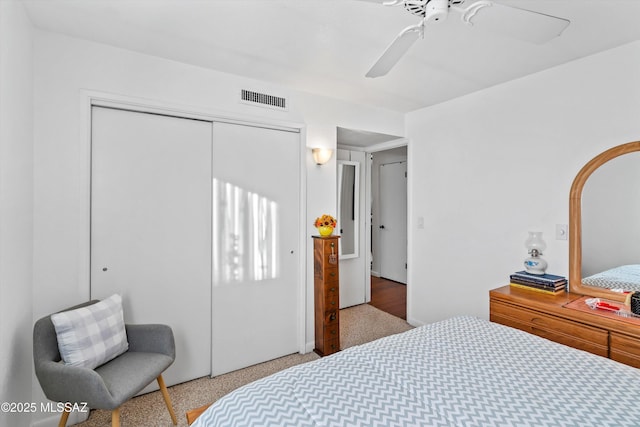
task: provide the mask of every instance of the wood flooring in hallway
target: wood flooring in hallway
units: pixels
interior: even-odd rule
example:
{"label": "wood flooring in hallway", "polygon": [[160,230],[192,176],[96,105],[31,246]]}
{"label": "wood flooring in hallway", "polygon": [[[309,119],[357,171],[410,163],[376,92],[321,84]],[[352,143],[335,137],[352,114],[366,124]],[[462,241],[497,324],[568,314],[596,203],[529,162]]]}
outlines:
{"label": "wood flooring in hallway", "polygon": [[406,286],[407,285],[379,277],[371,276],[371,300],[369,304],[381,310],[406,320]]}

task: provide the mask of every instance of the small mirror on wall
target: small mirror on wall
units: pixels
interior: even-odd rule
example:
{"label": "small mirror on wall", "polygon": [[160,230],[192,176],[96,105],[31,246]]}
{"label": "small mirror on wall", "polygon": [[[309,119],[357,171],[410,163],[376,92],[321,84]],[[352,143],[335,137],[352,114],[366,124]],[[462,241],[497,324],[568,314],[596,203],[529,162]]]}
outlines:
{"label": "small mirror on wall", "polygon": [[358,257],[359,203],[359,170],[360,164],[357,162],[339,160],[338,163],[338,210],[337,227],[341,236],[339,248],[341,258],[345,259]]}

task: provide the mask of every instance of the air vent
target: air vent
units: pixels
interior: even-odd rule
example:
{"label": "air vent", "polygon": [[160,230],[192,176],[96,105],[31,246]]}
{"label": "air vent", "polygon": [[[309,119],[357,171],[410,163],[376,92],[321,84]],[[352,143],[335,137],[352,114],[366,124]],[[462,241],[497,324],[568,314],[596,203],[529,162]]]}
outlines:
{"label": "air vent", "polygon": [[270,108],[280,110],[287,110],[287,98],[266,94],[244,89],[241,89],[241,102],[252,105]]}

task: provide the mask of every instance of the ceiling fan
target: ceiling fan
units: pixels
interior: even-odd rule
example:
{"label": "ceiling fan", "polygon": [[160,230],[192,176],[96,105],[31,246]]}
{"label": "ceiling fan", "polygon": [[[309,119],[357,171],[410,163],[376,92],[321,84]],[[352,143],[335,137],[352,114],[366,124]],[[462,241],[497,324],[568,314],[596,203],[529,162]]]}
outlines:
{"label": "ceiling fan", "polygon": [[469,25],[475,25],[522,40],[540,44],[548,41],[560,35],[569,24],[569,20],[537,12],[504,5],[488,0],[478,0],[466,7],[461,7],[466,0],[363,0],[380,3],[387,6],[403,5],[406,10],[414,15],[422,18],[418,24],[405,28],[388,47],[367,73],[366,77],[374,78],[386,75],[392,69],[418,38],[424,38],[424,34],[426,25],[435,25],[445,21],[450,11],[454,11],[460,14],[462,21]]}

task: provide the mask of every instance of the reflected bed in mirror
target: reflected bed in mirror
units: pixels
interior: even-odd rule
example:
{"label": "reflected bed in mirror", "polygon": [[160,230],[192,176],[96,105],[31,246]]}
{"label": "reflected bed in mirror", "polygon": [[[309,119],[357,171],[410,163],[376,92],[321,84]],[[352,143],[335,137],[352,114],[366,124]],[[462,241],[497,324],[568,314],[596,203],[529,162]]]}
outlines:
{"label": "reflected bed in mirror", "polygon": [[640,140],[614,147],[598,155],[584,166],[577,175],[571,188],[570,196],[569,275],[571,292],[620,301],[624,301],[627,297],[619,290],[630,291],[640,290]]}
{"label": "reflected bed in mirror", "polygon": [[338,167],[338,227],[341,240],[339,247],[339,252],[341,259],[356,258],[358,256],[359,192],[359,162],[347,161],[338,160]]}
{"label": "reflected bed in mirror", "polygon": [[601,288],[610,289],[618,291],[640,291],[640,264],[634,264],[632,265],[625,265],[606,270],[587,277],[583,277],[582,282],[583,285],[593,286]]}

